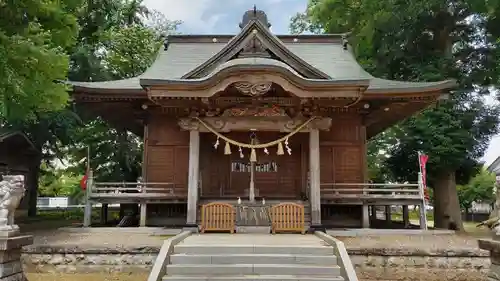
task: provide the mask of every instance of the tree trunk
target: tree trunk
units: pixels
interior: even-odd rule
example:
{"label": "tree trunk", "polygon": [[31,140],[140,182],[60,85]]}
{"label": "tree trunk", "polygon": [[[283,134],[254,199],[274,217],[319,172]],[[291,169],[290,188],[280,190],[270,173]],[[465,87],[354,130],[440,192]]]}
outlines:
{"label": "tree trunk", "polygon": [[37,203],[38,189],[40,169],[41,163],[41,159],[37,158],[33,160],[28,173],[27,184],[27,192],[26,196],[28,197],[28,217],[32,217],[36,216],[37,212]]}
{"label": "tree trunk", "polygon": [[455,171],[445,171],[435,180],[434,197],[434,224],[436,228],[457,230],[461,231],[463,230],[463,226],[460,207],[456,188]]}

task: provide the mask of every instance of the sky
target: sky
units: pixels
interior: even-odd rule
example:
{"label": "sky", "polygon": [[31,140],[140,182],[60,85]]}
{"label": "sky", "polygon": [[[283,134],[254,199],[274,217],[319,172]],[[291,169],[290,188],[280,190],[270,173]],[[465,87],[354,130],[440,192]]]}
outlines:
{"label": "sky", "polygon": [[[271,29],[275,34],[289,34],[289,23],[292,16],[299,12],[304,11],[307,5],[307,0],[255,0],[251,1],[239,0],[192,0],[188,1],[176,0],[144,0],[144,4],[150,9],[154,9],[160,11],[170,20],[179,20],[183,22],[178,31],[184,34],[234,34],[238,32],[242,16],[245,11],[252,9],[255,3],[257,9],[265,11],[272,26]],[[483,159],[487,165],[493,162],[496,158],[500,156],[500,134],[492,139]]]}

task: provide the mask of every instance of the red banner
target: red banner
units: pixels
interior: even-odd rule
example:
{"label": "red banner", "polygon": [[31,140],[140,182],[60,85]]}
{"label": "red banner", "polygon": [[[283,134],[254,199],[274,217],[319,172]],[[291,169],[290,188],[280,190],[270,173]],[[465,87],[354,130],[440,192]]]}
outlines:
{"label": "red banner", "polygon": [[83,189],[81,190],[86,190],[87,185],[87,181],[88,177],[87,172],[82,178],[80,182],[80,187]]}
{"label": "red banner", "polygon": [[424,191],[424,196],[426,200],[429,200],[429,197],[427,189],[426,180],[426,164],[429,158],[429,156],[424,154],[419,153],[419,160],[420,170],[422,174],[422,180]]}

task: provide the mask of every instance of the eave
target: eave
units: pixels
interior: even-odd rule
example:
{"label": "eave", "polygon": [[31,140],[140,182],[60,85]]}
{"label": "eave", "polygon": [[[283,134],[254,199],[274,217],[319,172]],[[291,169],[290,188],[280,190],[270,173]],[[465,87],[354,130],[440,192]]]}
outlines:
{"label": "eave", "polygon": [[363,116],[363,122],[366,127],[367,135],[368,139],[373,137],[391,127],[403,121],[436,104],[440,100],[443,95],[443,91],[436,91],[423,94],[413,95],[399,95],[399,97],[390,97],[386,96],[385,100],[379,99],[372,99],[369,95],[365,95],[363,101],[362,99],[361,104],[376,101],[382,102],[381,105],[374,109],[369,110],[369,113]]}
{"label": "eave", "polygon": [[488,171],[497,174],[495,175],[500,175],[500,157],[498,157],[489,165],[487,169]]}
{"label": "eave", "polygon": [[23,133],[19,131],[12,131],[8,130],[0,133],[0,143],[6,143],[11,141],[16,142],[17,139],[17,141],[21,141],[23,142],[29,147],[28,152],[36,153],[36,154],[40,153],[33,142]]}
{"label": "eave", "polygon": [[217,93],[223,91],[232,84],[244,81],[270,81],[279,85],[289,92],[301,98],[324,97],[358,97],[369,85],[370,81],[366,79],[348,80],[335,80],[313,79],[305,78],[283,63],[277,61],[267,64],[263,62],[270,62],[274,60],[261,59],[254,59],[260,61],[260,63],[239,63],[238,60],[242,61],[245,59],[238,59],[232,60],[221,66],[211,74],[203,78],[197,79],[141,79],[141,84],[148,89],[149,96],[153,98],[168,97],[201,98],[205,98],[213,96]]}
{"label": "eave", "polygon": [[410,94],[421,94],[432,93],[438,91],[442,91],[451,89],[457,87],[457,83],[454,79],[432,82],[415,82],[399,81],[389,80],[377,78],[372,78],[369,86],[365,94],[369,94],[371,98],[375,98],[400,97]]}

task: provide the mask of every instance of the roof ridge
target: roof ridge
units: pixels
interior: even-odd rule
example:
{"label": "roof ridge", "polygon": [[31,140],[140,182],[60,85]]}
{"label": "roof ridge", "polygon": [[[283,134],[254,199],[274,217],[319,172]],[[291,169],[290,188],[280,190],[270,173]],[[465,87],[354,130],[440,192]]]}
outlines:
{"label": "roof ridge", "polygon": [[317,78],[330,79],[331,77],[325,73],[311,65],[292,52],[281,40],[269,31],[260,21],[253,20],[244,26],[239,34],[231,38],[231,40],[217,53],[203,63],[182,76],[183,79],[188,79],[193,78],[203,73],[203,71],[214,67],[223,60],[228,60],[237,54],[243,45],[254,39],[258,39],[260,44],[265,44],[266,40],[269,48],[275,46],[274,54],[283,60],[289,65],[293,65],[300,66],[313,77]]}

